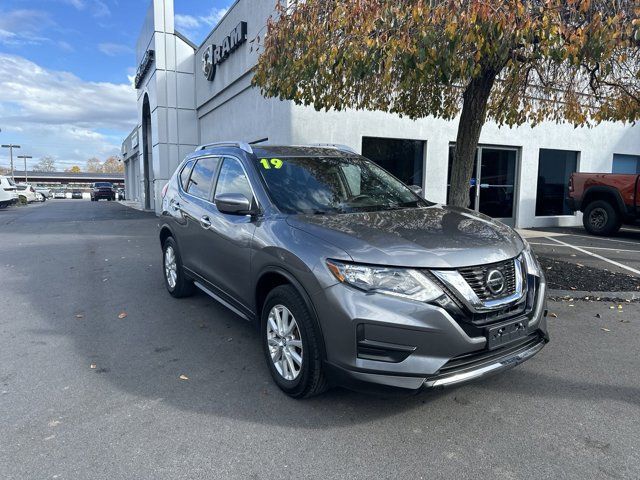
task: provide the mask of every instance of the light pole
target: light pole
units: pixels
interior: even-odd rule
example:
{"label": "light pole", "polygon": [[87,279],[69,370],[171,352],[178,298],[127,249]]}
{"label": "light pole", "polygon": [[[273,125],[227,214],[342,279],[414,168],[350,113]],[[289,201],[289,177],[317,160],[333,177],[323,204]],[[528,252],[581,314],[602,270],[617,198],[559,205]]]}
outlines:
{"label": "light pole", "polygon": [[1,145],[2,148],[8,148],[10,151],[10,155],[11,175],[12,179],[15,183],[14,173],[13,160],[13,149],[16,148],[21,148],[20,145],[10,144],[6,144],[8,145]]}
{"label": "light pole", "polygon": [[22,155],[17,157],[24,160],[24,167],[25,183],[28,183],[27,174],[27,159],[31,159],[34,157],[26,155]]}

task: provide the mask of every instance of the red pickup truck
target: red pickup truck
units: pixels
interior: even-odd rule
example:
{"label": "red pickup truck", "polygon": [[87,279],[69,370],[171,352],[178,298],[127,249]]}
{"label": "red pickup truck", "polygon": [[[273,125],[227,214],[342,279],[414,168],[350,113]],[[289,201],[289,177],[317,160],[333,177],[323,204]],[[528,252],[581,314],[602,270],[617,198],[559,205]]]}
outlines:
{"label": "red pickup truck", "polygon": [[634,223],[640,216],[640,175],[591,173],[572,173],[569,182],[569,204],[573,211],[583,211],[583,223],[586,230],[595,235],[607,235],[617,232],[623,223]]}

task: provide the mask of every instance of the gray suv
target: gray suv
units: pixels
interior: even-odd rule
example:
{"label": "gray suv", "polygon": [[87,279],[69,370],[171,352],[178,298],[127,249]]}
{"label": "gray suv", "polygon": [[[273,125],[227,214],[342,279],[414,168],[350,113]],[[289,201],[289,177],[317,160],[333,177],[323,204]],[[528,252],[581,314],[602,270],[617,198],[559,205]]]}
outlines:
{"label": "gray suv", "polygon": [[472,211],[431,203],[371,161],[342,146],[251,146],[240,141],[204,145],[184,160],[164,188],[160,232],[166,288],[173,297],[186,297],[198,288],[258,327],[266,362],[276,384],[292,397],[310,397],[335,384],[363,390],[369,388],[411,391],[454,385],[508,369],[534,356],[548,341],[545,304],[545,278],[534,255],[525,241],[512,228]]}

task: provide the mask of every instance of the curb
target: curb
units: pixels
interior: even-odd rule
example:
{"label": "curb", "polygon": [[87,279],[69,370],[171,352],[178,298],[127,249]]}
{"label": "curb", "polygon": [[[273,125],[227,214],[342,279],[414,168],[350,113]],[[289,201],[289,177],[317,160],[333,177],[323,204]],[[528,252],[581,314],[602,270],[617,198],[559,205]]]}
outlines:
{"label": "curb", "polygon": [[599,291],[585,291],[563,290],[548,289],[547,292],[548,296],[553,300],[562,300],[571,298],[577,300],[583,300],[588,296],[590,301],[595,301],[597,297],[602,301],[616,301],[620,300],[625,301],[636,301],[640,300],[640,292],[628,291],[615,292]]}

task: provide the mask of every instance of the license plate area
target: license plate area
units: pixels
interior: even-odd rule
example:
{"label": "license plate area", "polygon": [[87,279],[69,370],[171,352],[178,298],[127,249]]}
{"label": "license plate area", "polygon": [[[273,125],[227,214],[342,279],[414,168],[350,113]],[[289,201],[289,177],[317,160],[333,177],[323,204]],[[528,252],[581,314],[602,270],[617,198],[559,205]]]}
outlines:
{"label": "license plate area", "polygon": [[498,348],[520,339],[524,338],[527,334],[527,327],[528,321],[525,317],[507,322],[505,322],[498,325],[492,326],[485,329],[487,340],[487,349],[492,350]]}

